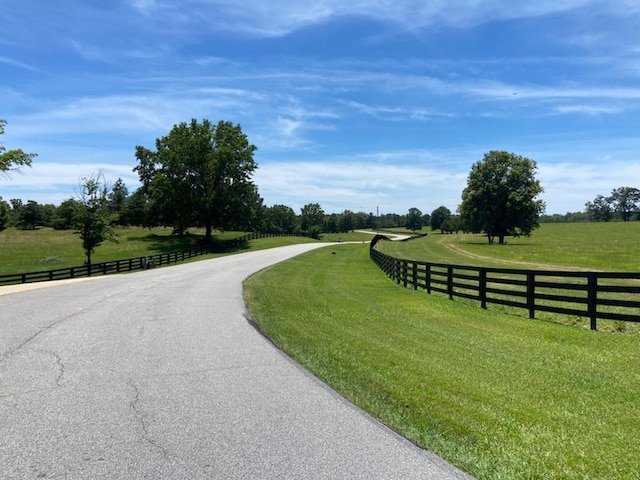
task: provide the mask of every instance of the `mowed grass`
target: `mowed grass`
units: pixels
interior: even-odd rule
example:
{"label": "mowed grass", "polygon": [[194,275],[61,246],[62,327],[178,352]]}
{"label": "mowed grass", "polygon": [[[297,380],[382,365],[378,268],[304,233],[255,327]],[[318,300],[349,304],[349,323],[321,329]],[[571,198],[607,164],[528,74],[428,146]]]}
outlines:
{"label": "mowed grass", "polygon": [[[11,228],[0,232],[0,275],[5,275],[70,267],[82,265],[86,259],[79,236],[68,230],[54,230],[50,228],[41,228],[34,230],[19,230]],[[92,256],[92,262],[97,263],[184,250],[193,247],[204,238],[204,230],[191,228],[185,236],[171,235],[171,228],[155,228],[151,230],[140,228],[121,228],[117,230],[118,242],[105,242],[97,248]],[[263,249],[293,244],[319,241],[311,238],[294,236],[289,238],[284,236],[252,240],[247,247],[239,251]],[[373,235],[352,232],[347,234],[323,234],[320,241],[338,242],[339,241],[369,241]],[[246,233],[230,231],[214,234],[214,241],[226,240],[238,237]],[[212,254],[206,257],[219,256],[223,254]],[[224,254],[238,253],[232,251]]]}
{"label": "mowed grass", "polygon": [[544,224],[529,237],[507,238],[505,245],[489,245],[485,235],[458,234],[446,235],[429,231],[427,237],[406,242],[380,244],[381,251],[399,258],[427,261],[437,263],[453,263],[471,265],[498,266],[507,266],[515,268],[552,268],[635,272],[640,271],[640,221],[628,222]]}
{"label": "mowed grass", "polygon": [[[25,231],[11,228],[0,232],[0,275],[46,270],[82,265],[86,259],[79,236],[68,230],[56,230],[48,228]],[[130,229],[117,229],[118,242],[105,242],[97,248],[92,256],[92,262],[97,263],[121,259],[131,258],[192,248],[203,235],[199,230],[191,230],[189,234],[182,236],[171,235],[171,229],[167,228],[148,229],[132,228]],[[215,237],[221,239],[241,236],[243,232],[226,232]]]}
{"label": "mowed grass", "polygon": [[368,246],[343,245],[305,254],[257,274],[244,283],[250,313],[259,325],[286,353],[351,400],[409,438],[441,456],[480,479],[576,478],[637,478],[640,461],[640,416],[636,410],[640,388],[640,350],[635,337],[592,332],[485,310],[401,287],[388,280],[368,258]]}

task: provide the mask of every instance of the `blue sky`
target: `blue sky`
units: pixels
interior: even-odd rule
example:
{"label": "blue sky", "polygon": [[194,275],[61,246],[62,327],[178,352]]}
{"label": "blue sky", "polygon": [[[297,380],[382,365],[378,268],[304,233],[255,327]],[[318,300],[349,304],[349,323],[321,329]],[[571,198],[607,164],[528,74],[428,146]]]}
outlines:
{"label": "blue sky", "polygon": [[422,0],[295,0],[3,0],[0,17],[0,117],[8,121],[2,145],[39,154],[32,166],[0,179],[0,196],[55,204],[76,195],[81,178],[102,171],[111,183],[120,176],[132,192],[137,186],[135,145],[153,148],[155,139],[168,133],[174,124],[194,118],[238,122],[257,149],[255,157],[260,167],[253,176],[266,205],[285,204],[298,211],[305,203],[319,202],[327,212],[353,211],[403,213],[415,206],[427,214],[442,204],[455,211],[471,165],[492,149],[507,150],[537,160],[548,214],[583,210],[584,203],[619,186],[640,186],[640,3],[635,0]]}

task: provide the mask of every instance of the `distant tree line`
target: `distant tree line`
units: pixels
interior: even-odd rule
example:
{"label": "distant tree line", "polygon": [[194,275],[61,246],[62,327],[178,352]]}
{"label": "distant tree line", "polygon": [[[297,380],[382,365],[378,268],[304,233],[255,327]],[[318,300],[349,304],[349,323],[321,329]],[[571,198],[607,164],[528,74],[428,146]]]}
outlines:
{"label": "distant tree line", "polygon": [[[232,229],[270,233],[292,233],[316,231],[320,233],[345,233],[359,229],[379,229],[405,227],[414,230],[421,230],[423,226],[430,224],[430,216],[422,214],[417,208],[413,208],[406,214],[389,213],[378,216],[371,212],[344,210],[343,212],[326,214],[319,203],[310,203],[302,207],[297,214],[292,207],[281,205],[265,206],[260,199],[255,206],[253,214],[239,218],[231,218],[228,229]],[[0,230],[10,227],[26,230],[31,230],[41,227],[63,230],[75,228],[75,219],[82,202],[80,198],[68,198],[58,205],[50,204],[41,204],[33,200],[11,199],[5,202],[0,196]],[[181,234],[189,227],[205,227],[202,223],[195,220],[181,224],[178,229],[166,218],[161,209],[157,208],[138,190],[130,193],[123,180],[119,178],[106,192],[102,207],[112,215],[112,224],[118,226],[135,226],[148,228],[159,227],[174,227],[174,233]]]}
{"label": "distant tree line", "polygon": [[[114,238],[113,226],[172,227],[175,234],[184,234],[189,227],[202,227],[205,231],[204,242],[211,243],[213,230],[236,230],[289,234],[302,232],[318,238],[323,233],[344,233],[359,229],[382,229],[403,227],[415,232],[428,226],[443,233],[469,232],[486,234],[489,242],[504,243],[505,237],[528,235],[543,222],[640,220],[640,190],[632,187],[616,187],[608,197],[600,195],[585,204],[585,211],[560,215],[544,215],[545,203],[536,197],[544,191],[535,176],[536,161],[505,151],[490,151],[472,167],[456,213],[441,205],[426,215],[414,206],[405,214],[344,211],[327,215],[319,203],[308,203],[297,212],[285,205],[265,206],[251,177],[258,166],[253,157],[256,147],[250,143],[240,127],[224,120],[214,124],[205,119],[201,122],[193,120],[175,125],[167,135],[157,138],[153,149],[137,145],[134,152],[138,163],[133,169],[138,174],[141,186],[131,193],[120,177],[110,186],[100,173],[83,179],[80,196],[68,198],[59,205],[40,204],[32,200],[11,199],[5,202],[0,196],[0,231],[9,227],[31,230],[41,227],[74,230],[82,240],[89,264],[93,250],[103,241]],[[36,154],[28,154],[19,149],[7,150],[0,144],[0,175],[30,164]],[[0,120],[0,134],[4,133],[5,120]]]}
{"label": "distant tree line", "polygon": [[585,202],[585,210],[578,212],[568,212],[564,214],[543,215],[540,219],[541,223],[562,223],[581,222],[640,221],[640,189],[633,187],[624,186],[613,189],[610,195],[606,196],[599,194],[591,201]]}

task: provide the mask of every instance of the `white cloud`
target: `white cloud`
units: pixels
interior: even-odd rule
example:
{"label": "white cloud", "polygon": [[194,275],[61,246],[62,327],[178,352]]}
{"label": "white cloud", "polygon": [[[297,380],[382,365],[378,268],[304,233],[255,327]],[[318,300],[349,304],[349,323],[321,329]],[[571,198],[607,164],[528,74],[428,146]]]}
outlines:
{"label": "white cloud", "polygon": [[[418,207],[426,213],[443,204],[454,210],[459,202],[459,198],[466,179],[467,172],[458,172],[430,166],[416,166],[398,163],[398,159],[412,154],[416,164],[420,164],[420,157],[427,159],[429,154],[417,152],[392,152],[326,160],[291,162],[267,162],[255,174],[255,180],[267,204],[286,204],[297,210],[306,203],[319,202],[328,213],[349,210],[371,212],[378,207],[388,213],[404,213],[411,207]],[[389,163],[382,163],[380,159],[386,157]]]}
{"label": "white cloud", "polygon": [[[34,160],[31,168],[24,168],[17,172],[12,172],[10,177],[0,177],[0,196],[4,199],[19,198],[23,200],[33,200],[43,204],[50,203],[57,205],[67,198],[77,197],[82,179],[94,175],[99,172],[103,173],[109,185],[121,177],[131,192],[139,186],[137,175],[132,170],[132,166],[110,163],[108,153],[97,154],[86,150],[83,162],[80,158],[78,162],[43,162]],[[82,157],[82,152],[77,150],[78,157]]]}
{"label": "white cloud", "polygon": [[589,115],[612,114],[619,113],[622,109],[617,107],[609,106],[576,105],[561,105],[554,108],[558,113],[565,114],[573,114],[575,113]]}

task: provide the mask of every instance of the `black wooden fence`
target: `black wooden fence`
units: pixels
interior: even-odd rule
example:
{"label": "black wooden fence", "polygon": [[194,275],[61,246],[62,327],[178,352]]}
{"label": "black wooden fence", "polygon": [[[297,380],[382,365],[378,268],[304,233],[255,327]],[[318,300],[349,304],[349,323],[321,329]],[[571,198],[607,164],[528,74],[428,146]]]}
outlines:
{"label": "black wooden fence", "polygon": [[211,253],[217,253],[240,248],[250,240],[279,236],[291,236],[294,235],[255,233],[249,233],[236,238],[215,242],[209,245],[196,246],[185,250],[163,253],[140,257],[57,269],[0,276],[0,286],[6,285],[78,278],[115,273],[129,272],[157,266],[162,266],[187,260],[191,258]]}
{"label": "black wooden fence", "polygon": [[460,297],[478,301],[481,307],[486,309],[488,304],[499,304],[528,310],[529,318],[534,318],[536,312],[551,312],[590,319],[590,329],[597,330],[597,319],[631,322],[640,322],[640,273],[591,272],[541,270],[526,270],[455,265],[399,259],[385,254],[377,250],[373,241],[370,250],[370,257],[384,273],[399,284],[416,289],[423,289],[428,293],[437,292],[447,294],[449,298]]}

